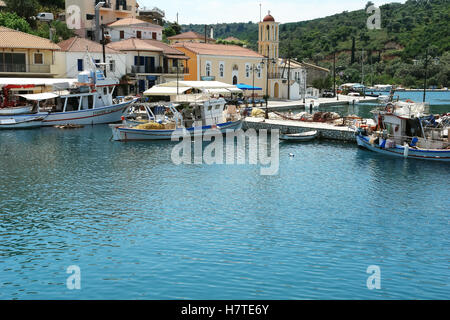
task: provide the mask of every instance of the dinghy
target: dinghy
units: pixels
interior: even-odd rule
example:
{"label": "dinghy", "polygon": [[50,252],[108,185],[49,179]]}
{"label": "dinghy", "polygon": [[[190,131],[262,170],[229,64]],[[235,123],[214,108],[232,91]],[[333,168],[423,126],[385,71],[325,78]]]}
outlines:
{"label": "dinghy", "polygon": [[318,131],[308,131],[310,132],[306,132],[294,134],[282,134],[280,137],[281,140],[290,141],[310,141],[316,139],[318,136]]}

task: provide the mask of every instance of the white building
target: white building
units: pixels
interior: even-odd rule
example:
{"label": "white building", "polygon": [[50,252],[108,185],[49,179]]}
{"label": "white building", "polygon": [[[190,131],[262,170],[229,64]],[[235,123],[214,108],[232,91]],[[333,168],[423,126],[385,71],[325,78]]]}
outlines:
{"label": "white building", "polygon": [[162,41],[162,35],[163,27],[158,25],[141,20],[133,18],[125,18],[127,19],[122,19],[109,24],[108,28],[110,36],[110,40],[113,42],[135,38],[145,40],[155,40]]}
{"label": "white building", "polygon": [[[61,42],[57,45],[61,47],[61,51],[56,53],[56,62],[58,66],[59,73],[57,77],[66,78],[77,78],[78,73],[85,70],[86,64],[87,50],[96,63],[103,63],[103,50],[102,45],[87,39],[76,37],[74,37]],[[105,49],[108,76],[115,77],[119,79],[126,74],[126,56],[125,54],[107,47]]]}

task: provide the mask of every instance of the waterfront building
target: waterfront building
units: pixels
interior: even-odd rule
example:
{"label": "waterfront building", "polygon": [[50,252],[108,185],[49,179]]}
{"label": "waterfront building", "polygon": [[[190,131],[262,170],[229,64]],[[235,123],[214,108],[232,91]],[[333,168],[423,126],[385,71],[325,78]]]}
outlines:
{"label": "waterfront building", "polygon": [[55,53],[60,50],[59,46],[51,42],[50,40],[4,27],[0,27],[0,77],[17,77],[22,78],[26,77],[49,78],[55,77],[57,73],[57,67],[55,61]]}
{"label": "waterfront building", "polygon": [[[202,80],[211,81],[215,80],[234,85],[244,83],[265,89],[266,80],[264,69],[260,63],[264,60],[264,56],[250,49],[235,45],[210,44],[206,43],[188,42],[183,42],[172,45],[177,49],[185,53],[190,58],[187,63],[189,73],[185,75],[184,79],[188,81],[198,81]],[[262,96],[264,92],[259,91],[254,93]]]}
{"label": "waterfront building", "polygon": [[66,21],[69,22],[68,25],[74,29],[75,33],[81,37],[87,37],[85,38],[95,39],[96,28],[95,21],[95,7],[98,3],[103,1],[105,4],[99,8],[99,23],[105,25],[106,25],[121,19],[132,18],[136,18],[138,5],[135,0],[65,0],[66,16]]}
{"label": "waterfront building", "polygon": [[174,36],[168,37],[169,43],[172,44],[188,42],[195,43],[208,43],[212,44],[216,42],[216,40],[208,36],[205,36],[205,34],[201,34],[193,31],[189,31]]}
{"label": "waterfront building", "polygon": [[162,35],[163,27],[152,23],[134,18],[125,18],[127,19],[122,19],[109,24],[107,27],[109,31],[110,41],[114,42],[128,39],[133,38],[148,40],[149,39],[162,41]]}
{"label": "waterfront building", "polygon": [[132,38],[129,39],[111,43],[106,46],[116,51],[119,51],[125,54],[125,64],[126,68],[125,73],[128,82],[136,84],[129,87],[131,93],[141,93],[155,85],[178,79],[181,81],[188,72],[186,65],[187,56],[182,52],[160,41],[154,40],[148,40]]}
{"label": "waterfront building", "polygon": [[[88,66],[86,64],[87,50],[96,63],[103,63],[103,50],[102,45],[93,41],[84,38],[74,37],[63,41],[57,44],[61,49],[61,51],[56,53],[56,57],[58,74],[57,76],[61,78],[76,78],[80,72],[85,71]],[[107,47],[105,49],[105,55],[107,67],[106,71],[107,71],[109,77],[114,77],[119,79],[126,74],[126,54]]]}
{"label": "waterfront building", "polygon": [[164,24],[165,12],[159,8],[155,7],[153,9],[149,9],[145,7],[141,8],[143,9],[139,9],[138,14],[139,19],[142,20],[155,24],[162,26],[164,26]]}

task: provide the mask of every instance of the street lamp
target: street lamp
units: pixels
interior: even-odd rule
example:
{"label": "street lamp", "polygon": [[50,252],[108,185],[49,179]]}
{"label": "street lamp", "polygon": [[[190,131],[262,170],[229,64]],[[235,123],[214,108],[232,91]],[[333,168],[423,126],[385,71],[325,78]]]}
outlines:
{"label": "street lamp", "polygon": [[[253,64],[252,65],[249,70],[252,72],[252,101],[253,107],[256,107],[255,100],[255,71],[261,71],[260,66]],[[264,62],[259,63],[262,65],[263,63]]]}
{"label": "street lamp", "polygon": [[[265,118],[268,119],[268,102],[269,94],[268,96],[269,78],[269,68],[270,64],[275,64],[276,62],[277,61],[273,58],[271,59],[267,57],[266,56],[262,62],[261,61],[261,65],[262,69],[266,64],[266,92],[265,97],[266,107],[265,114]],[[264,60],[268,61],[265,64]]]}

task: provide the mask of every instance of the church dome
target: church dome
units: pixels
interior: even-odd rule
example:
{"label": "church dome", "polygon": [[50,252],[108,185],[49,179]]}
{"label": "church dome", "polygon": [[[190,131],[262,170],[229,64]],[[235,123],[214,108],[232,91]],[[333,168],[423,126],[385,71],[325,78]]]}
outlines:
{"label": "church dome", "polygon": [[275,20],[273,16],[269,13],[269,14],[264,17],[263,22],[275,22]]}

